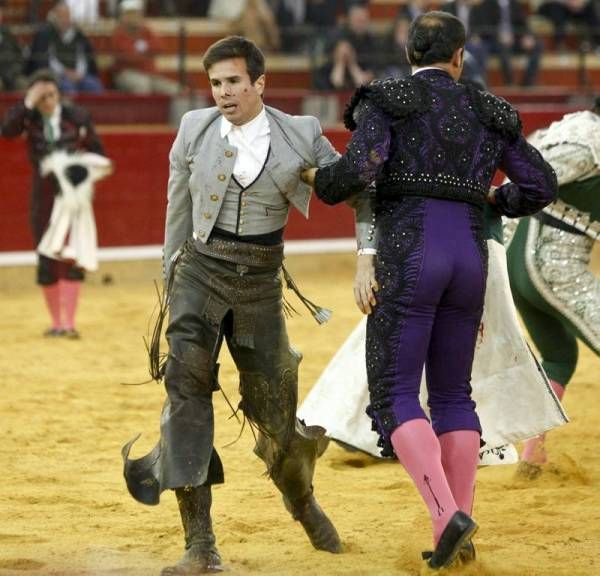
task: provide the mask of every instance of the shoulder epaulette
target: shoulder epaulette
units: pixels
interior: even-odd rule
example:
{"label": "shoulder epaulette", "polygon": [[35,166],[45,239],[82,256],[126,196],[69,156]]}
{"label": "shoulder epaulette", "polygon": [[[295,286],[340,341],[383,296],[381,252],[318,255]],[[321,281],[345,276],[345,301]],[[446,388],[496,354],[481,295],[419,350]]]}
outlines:
{"label": "shoulder epaulette", "polygon": [[344,124],[350,130],[354,130],[356,126],[354,111],[363,98],[368,98],[382,110],[391,117],[400,120],[415,114],[423,113],[431,107],[431,95],[426,85],[413,77],[397,79],[376,80],[357,89],[347,106],[344,115]]}
{"label": "shoulder epaulette", "polygon": [[468,85],[467,89],[475,112],[480,121],[489,128],[513,139],[517,138],[521,132],[522,124],[517,110],[503,98],[494,95],[486,91]]}

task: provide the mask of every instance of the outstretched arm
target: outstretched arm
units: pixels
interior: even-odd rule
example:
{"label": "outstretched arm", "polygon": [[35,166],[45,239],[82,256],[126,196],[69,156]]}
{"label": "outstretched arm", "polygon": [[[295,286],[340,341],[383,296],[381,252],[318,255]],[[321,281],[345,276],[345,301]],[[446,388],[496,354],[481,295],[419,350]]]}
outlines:
{"label": "outstretched arm", "polygon": [[311,169],[304,174],[305,181],[313,185],[316,193],[320,199],[329,204],[336,204],[347,199],[353,195],[363,191],[375,178],[380,167],[388,158],[391,137],[389,117],[373,103],[366,99],[361,102],[357,110],[357,127],[352,136],[345,153],[337,162],[318,170]]}

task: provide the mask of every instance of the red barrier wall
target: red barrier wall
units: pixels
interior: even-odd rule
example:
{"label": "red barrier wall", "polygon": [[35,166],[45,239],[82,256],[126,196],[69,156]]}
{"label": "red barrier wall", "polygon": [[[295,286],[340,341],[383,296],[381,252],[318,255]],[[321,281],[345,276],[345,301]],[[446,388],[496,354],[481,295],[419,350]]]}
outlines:
{"label": "red barrier wall", "polygon": [[[156,129],[144,130],[116,129],[100,131],[107,153],[116,163],[116,172],[97,186],[95,209],[100,247],[162,244],[168,172],[168,154],[174,135],[173,131]],[[10,141],[0,138],[0,192],[2,196],[0,212],[0,251],[18,251],[32,249],[28,220],[30,169],[27,159],[24,140]],[[308,222],[295,209],[291,212],[286,234],[287,239],[328,238],[352,237],[354,233],[352,212],[346,205],[328,207],[314,197],[311,203],[311,216]],[[549,123],[565,113],[566,109],[536,107],[532,110],[521,110],[526,133]],[[333,144],[339,151],[344,150],[349,134],[341,129],[325,132]]]}

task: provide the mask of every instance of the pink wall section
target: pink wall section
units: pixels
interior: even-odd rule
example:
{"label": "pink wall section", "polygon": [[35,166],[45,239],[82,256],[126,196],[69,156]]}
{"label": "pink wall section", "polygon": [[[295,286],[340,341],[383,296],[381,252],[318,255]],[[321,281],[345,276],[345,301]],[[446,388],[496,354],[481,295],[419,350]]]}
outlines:
{"label": "pink wall section", "polygon": [[[94,204],[100,245],[104,247],[161,244],[163,239],[163,227],[168,171],[168,154],[175,132],[156,129],[135,131],[119,128],[102,131],[102,139],[107,153],[116,163],[116,172],[98,185]],[[32,250],[28,219],[30,168],[27,160],[24,140],[10,141],[0,138],[0,192],[2,196],[0,215],[0,251]],[[326,206],[314,197],[310,209],[310,218],[307,222],[298,212],[292,211],[286,233],[287,239],[331,238],[350,237],[354,235],[352,211],[345,205],[333,207]],[[568,110],[562,108],[537,109],[522,111],[525,133],[545,125],[558,118]],[[344,149],[349,135],[344,129],[326,131],[333,145],[340,151]]]}

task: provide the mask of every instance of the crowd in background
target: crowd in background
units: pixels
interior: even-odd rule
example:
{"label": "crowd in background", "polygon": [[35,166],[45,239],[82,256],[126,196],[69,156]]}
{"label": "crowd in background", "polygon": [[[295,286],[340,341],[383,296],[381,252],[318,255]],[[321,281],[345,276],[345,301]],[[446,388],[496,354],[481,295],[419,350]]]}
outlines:
{"label": "crowd in background", "polygon": [[[396,18],[385,30],[371,21],[367,0],[56,0],[44,19],[41,0],[30,0],[26,19],[33,30],[25,43],[3,21],[3,14],[10,6],[12,0],[0,0],[0,89],[4,91],[23,90],[31,73],[41,68],[48,68],[58,75],[62,92],[99,92],[108,88],[139,94],[160,93],[175,95],[186,91],[179,83],[158,73],[155,58],[164,52],[162,40],[146,22],[146,17],[203,17],[228,23],[228,32],[247,36],[265,51],[310,55],[313,69],[313,87],[318,90],[349,90],[375,78],[403,76],[411,72],[404,51],[410,21],[423,11],[434,8],[450,12],[462,20],[468,31],[466,76],[477,83],[485,86],[489,59],[497,57],[504,84],[535,85],[543,50],[564,50],[568,26],[574,27],[575,35],[586,50],[598,50],[600,46],[600,0],[542,0],[537,6],[518,0],[446,0],[432,4],[430,0],[406,0],[399,2]],[[111,73],[101,80],[94,48],[85,31],[93,30],[101,17],[117,20],[110,37]],[[551,41],[546,44],[531,30],[530,16],[536,13],[549,22],[553,31]],[[526,62],[523,73],[516,77],[514,63],[515,55],[524,55]]]}

